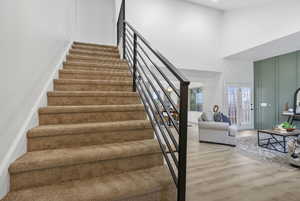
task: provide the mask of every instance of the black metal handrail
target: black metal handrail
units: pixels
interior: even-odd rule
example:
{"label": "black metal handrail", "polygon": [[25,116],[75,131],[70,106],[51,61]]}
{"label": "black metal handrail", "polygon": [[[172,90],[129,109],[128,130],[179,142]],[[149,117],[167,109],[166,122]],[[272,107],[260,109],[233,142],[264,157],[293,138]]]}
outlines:
{"label": "black metal handrail", "polygon": [[[154,49],[146,39],[131,25],[125,19],[125,0],[123,0],[121,6],[117,26],[117,40],[118,46],[122,46],[123,58],[127,60],[129,64],[130,70],[133,76],[133,91],[138,92],[155,132],[155,134],[160,146],[165,160],[177,188],[177,201],[185,201],[186,195],[186,171],[187,149],[187,125],[188,103],[188,90],[189,82],[174,65],[165,58],[161,53]],[[171,94],[170,90],[175,93],[175,101]],[[176,86],[176,83],[179,83],[179,90]],[[171,75],[174,79],[171,81],[170,77]]]}

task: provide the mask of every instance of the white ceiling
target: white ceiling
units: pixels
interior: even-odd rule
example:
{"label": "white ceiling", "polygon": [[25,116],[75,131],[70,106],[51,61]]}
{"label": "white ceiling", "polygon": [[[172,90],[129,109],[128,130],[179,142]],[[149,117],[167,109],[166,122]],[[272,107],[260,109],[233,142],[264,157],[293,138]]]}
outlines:
{"label": "white ceiling", "polygon": [[279,1],[277,0],[185,0],[183,1],[187,1],[203,5],[218,9],[223,10],[229,10],[247,7],[256,6],[272,2]]}

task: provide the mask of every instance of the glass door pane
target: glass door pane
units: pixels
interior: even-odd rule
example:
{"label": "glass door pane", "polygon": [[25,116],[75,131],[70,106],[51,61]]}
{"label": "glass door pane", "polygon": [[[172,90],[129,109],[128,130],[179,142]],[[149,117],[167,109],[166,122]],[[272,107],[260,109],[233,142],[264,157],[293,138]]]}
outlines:
{"label": "glass door pane", "polygon": [[241,99],[240,116],[240,123],[242,127],[246,127],[250,125],[251,125],[251,89],[249,88],[242,88],[240,89],[241,95]]}
{"label": "glass door pane", "polygon": [[227,87],[227,99],[228,111],[228,115],[230,119],[232,124],[237,125],[238,123],[238,88],[236,87]]}
{"label": "glass door pane", "polygon": [[252,91],[250,87],[242,87],[238,85],[234,86],[227,86],[226,89],[226,99],[227,97],[226,106],[229,119],[230,117],[231,122],[233,125],[237,125],[240,129],[247,129],[252,128],[252,112],[251,108],[252,96]]}

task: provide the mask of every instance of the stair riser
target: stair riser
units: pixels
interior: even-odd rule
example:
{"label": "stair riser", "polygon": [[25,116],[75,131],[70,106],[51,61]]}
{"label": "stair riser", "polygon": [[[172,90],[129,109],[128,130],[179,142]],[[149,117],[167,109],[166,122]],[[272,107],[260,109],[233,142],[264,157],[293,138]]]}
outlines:
{"label": "stair riser", "polygon": [[102,84],[97,85],[93,84],[94,85],[84,84],[63,84],[55,83],[54,86],[54,90],[61,91],[119,91],[132,92],[132,86],[122,85],[124,86],[112,85],[100,85]]}
{"label": "stair riser", "polygon": [[51,149],[55,149],[68,148],[84,146],[99,145],[106,144],[119,143],[133,141],[138,141],[148,139],[153,139],[153,129],[138,129],[134,130],[129,130],[109,132],[104,132],[84,133],[73,135],[64,135],[58,136],[42,137],[28,138],[28,151],[37,151]]}
{"label": "stair riser", "polygon": [[73,44],[72,49],[79,50],[97,51],[106,52],[115,53],[119,53],[119,50],[114,48],[110,48],[98,47],[94,47],[79,45],[74,45]]}
{"label": "stair riser", "polygon": [[85,56],[100,57],[105,57],[119,59],[120,57],[120,55],[116,53],[109,53],[98,51],[88,51],[74,50],[70,50],[70,55],[74,56],[75,55]]}
{"label": "stair riser", "polygon": [[59,74],[59,78],[62,79],[79,79],[96,80],[106,80],[123,81],[131,81],[132,79],[131,77],[127,76],[121,76],[107,75],[91,74],[73,73],[68,73],[60,72]]}
{"label": "stair riser", "polygon": [[78,42],[76,41],[72,44],[75,45],[80,45],[92,47],[98,47],[111,48],[115,49],[118,47],[116,46],[110,45],[98,44],[83,42]]}
{"label": "stair riser", "polygon": [[71,106],[90,105],[119,105],[136,104],[140,104],[140,100],[137,96],[129,97],[74,97],[70,96],[64,97],[60,96],[54,97],[56,96],[50,97],[52,96],[48,97],[48,105],[51,106]]}
{"label": "stair riser", "polygon": [[146,118],[145,111],[141,110],[142,111],[130,111],[124,112],[126,111],[118,112],[100,112],[78,113],[71,113],[49,114],[40,114],[39,117],[39,121],[40,125],[44,125],[63,124],[82,123],[103,122],[125,121],[132,120],[145,120]]}
{"label": "stair riser", "polygon": [[58,167],[14,174],[11,174],[11,190],[18,190],[22,189],[42,186],[44,185],[59,184],[59,183],[73,180],[86,179],[116,174],[120,174],[128,171],[132,171],[142,169],[149,168],[162,165],[163,162],[161,153],[152,154],[120,159],[102,161],[98,161],[93,163],[88,163],[76,165]]}
{"label": "stair riser", "polygon": [[71,57],[67,58],[67,62],[86,62],[97,63],[99,65],[105,64],[110,65],[125,65],[126,63],[126,62],[118,60],[113,60],[102,58],[104,59],[99,58],[101,59],[94,58],[96,59],[92,58],[69,58]]}
{"label": "stair riser", "polygon": [[118,72],[124,73],[124,72],[128,73],[129,72],[129,68],[127,67],[122,67],[106,66],[101,67],[85,66],[68,65],[64,65],[64,69],[71,70],[82,70],[95,71],[99,72],[103,71]]}

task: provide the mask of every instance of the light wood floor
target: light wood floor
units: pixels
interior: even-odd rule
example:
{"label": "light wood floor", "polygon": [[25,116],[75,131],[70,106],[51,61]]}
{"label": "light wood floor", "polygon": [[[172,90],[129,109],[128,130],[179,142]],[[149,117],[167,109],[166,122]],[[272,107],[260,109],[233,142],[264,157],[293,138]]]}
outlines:
{"label": "light wood floor", "polygon": [[224,146],[198,143],[197,128],[198,127],[194,126],[189,129],[188,154],[187,185],[187,200],[190,201],[300,201],[300,169],[292,168],[275,168],[264,162],[252,159],[237,152],[233,148]]}

